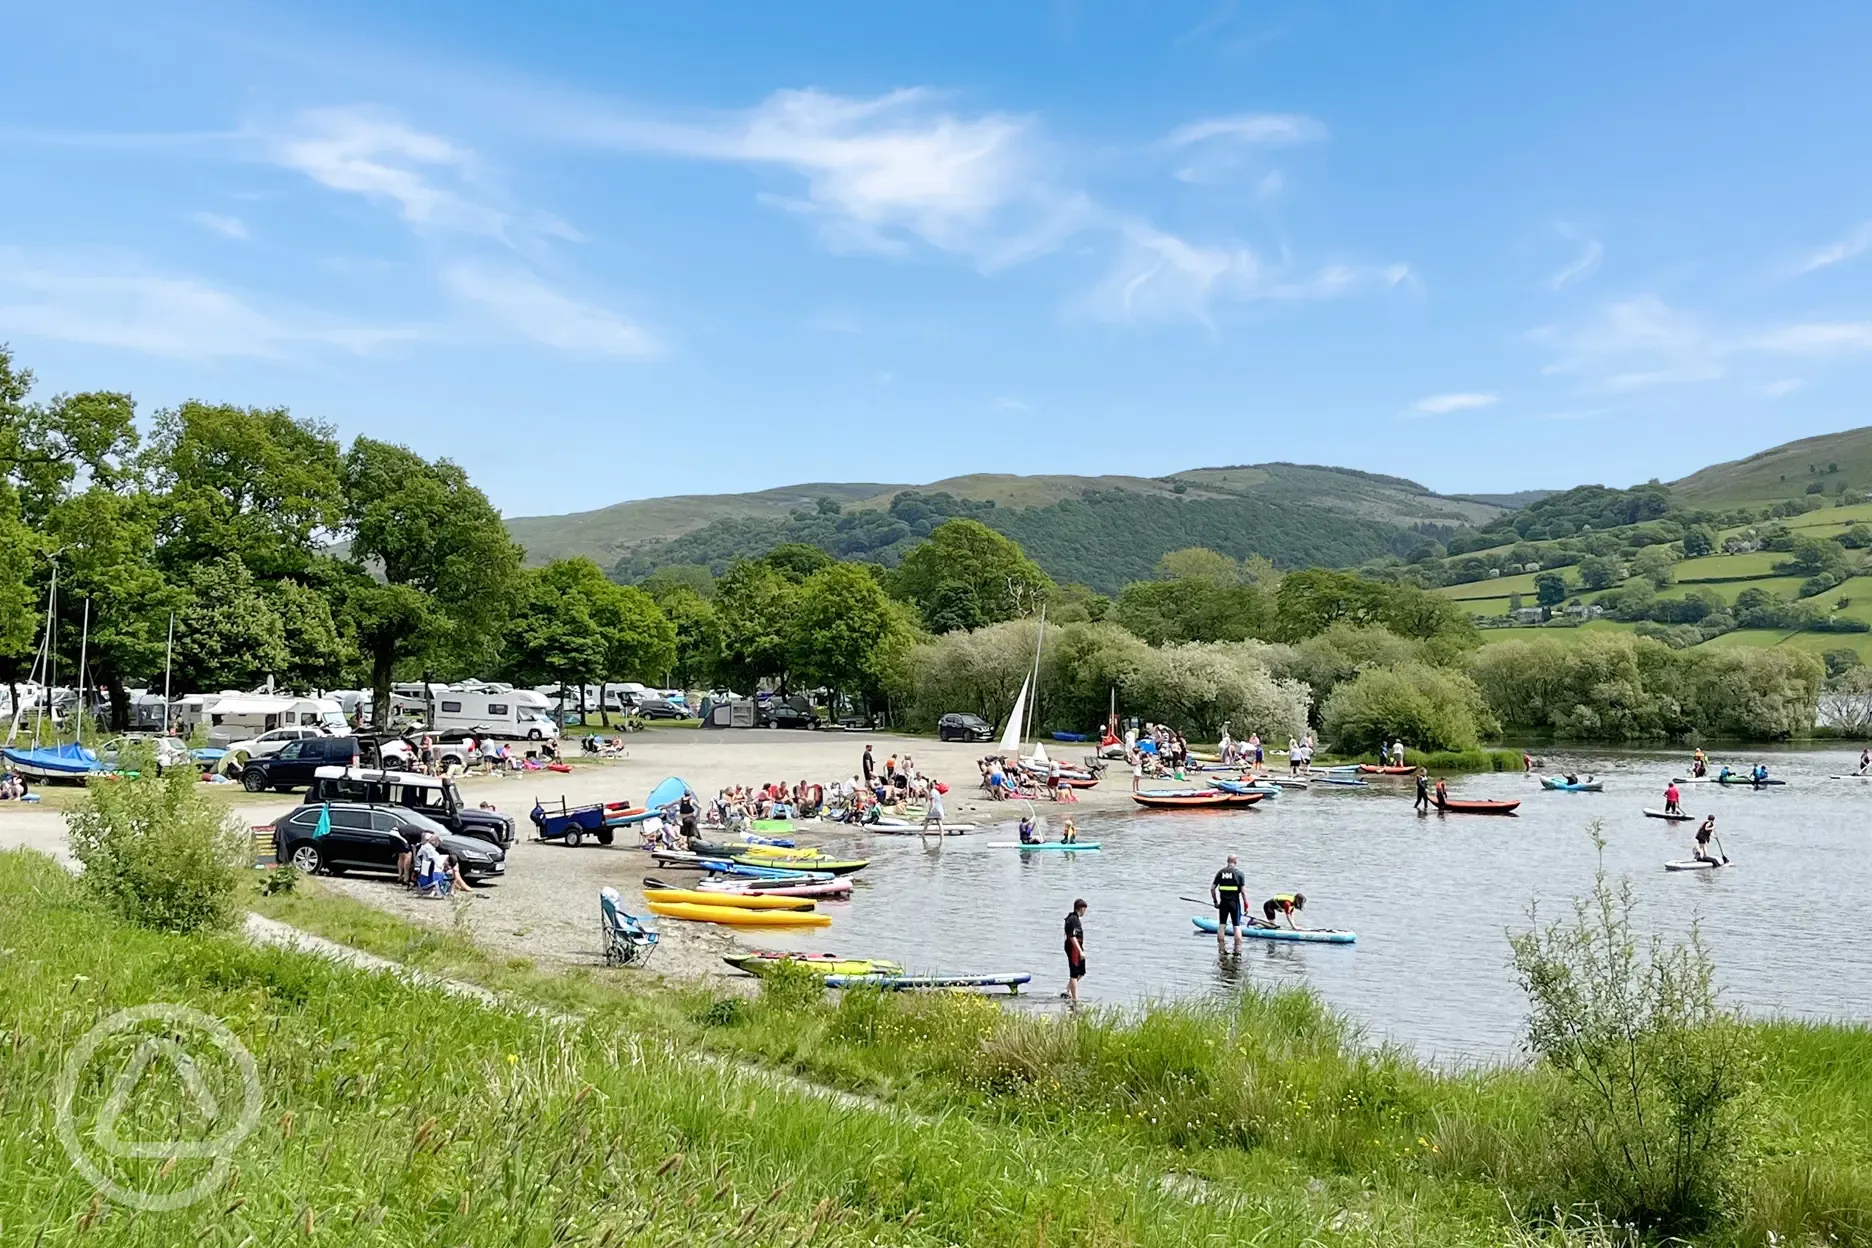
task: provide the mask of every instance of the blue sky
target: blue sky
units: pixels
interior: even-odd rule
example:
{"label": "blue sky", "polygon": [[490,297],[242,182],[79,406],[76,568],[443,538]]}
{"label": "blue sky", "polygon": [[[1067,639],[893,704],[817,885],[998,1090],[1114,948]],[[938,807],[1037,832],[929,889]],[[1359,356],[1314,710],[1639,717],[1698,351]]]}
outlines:
{"label": "blue sky", "polygon": [[971,471],[1154,473],[1282,458],[1399,473],[1451,492],[1668,478],[1781,441],[1862,424],[1872,347],[1871,5],[1487,4],[374,5],[338,3],[9,6],[0,58],[0,334],[49,391],[124,388],[148,411],[186,398],[273,405],[457,459],[510,515],[570,510],[655,494],[753,489],[805,480],[924,481]]}

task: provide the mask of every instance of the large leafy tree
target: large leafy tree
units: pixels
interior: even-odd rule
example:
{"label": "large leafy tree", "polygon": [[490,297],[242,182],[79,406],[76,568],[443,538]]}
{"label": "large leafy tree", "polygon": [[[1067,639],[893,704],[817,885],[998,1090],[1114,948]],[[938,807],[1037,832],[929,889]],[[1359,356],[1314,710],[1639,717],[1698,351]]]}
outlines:
{"label": "large leafy tree", "polygon": [[588,601],[580,594],[567,592],[560,580],[552,575],[554,564],[544,569],[523,572],[514,611],[507,623],[505,634],[506,673],[520,684],[557,684],[580,689],[604,669],[604,646],[592,618]]}
{"label": "large leafy tree", "polygon": [[519,585],[521,550],[508,536],[497,510],[458,466],[446,460],[430,462],[406,448],[360,436],[345,457],[342,474],[352,555],[371,573],[372,583],[359,583],[346,598],[346,615],[358,634],[360,653],[369,663],[377,722],[386,722],[391,682],[399,660],[419,662],[426,672],[439,662],[472,663],[489,655],[513,604]]}
{"label": "large leafy tree", "polygon": [[959,518],[946,521],[933,530],[927,540],[908,553],[892,578],[893,592],[929,613],[940,606],[946,622],[963,614],[957,605],[966,599],[960,591],[945,586],[964,586],[973,599],[976,615],[981,622],[996,622],[1027,614],[1052,585],[1050,578],[1011,539],[972,519]]}
{"label": "large leafy tree", "polygon": [[675,638],[674,681],[682,688],[691,689],[714,678],[722,648],[722,633],[720,616],[713,605],[688,584],[667,585],[656,597],[659,607],[674,628]]}
{"label": "large leafy tree", "polygon": [[836,563],[815,572],[800,587],[788,625],[790,666],[796,677],[823,685],[836,694],[873,686],[881,675],[877,658],[899,622],[890,600],[870,571],[853,563]]}
{"label": "large leafy tree", "polygon": [[763,561],[740,561],[717,582],[715,604],[720,624],[721,646],[719,673],[724,681],[750,692],[763,680],[773,680],[785,687],[788,669],[789,624],[794,608],[798,586]]}
{"label": "large leafy tree", "polygon": [[193,566],[181,587],[186,594],[176,620],[175,672],[181,687],[204,691],[254,687],[270,676],[283,676],[290,663],[283,620],[272,595],[239,558],[231,555]]}

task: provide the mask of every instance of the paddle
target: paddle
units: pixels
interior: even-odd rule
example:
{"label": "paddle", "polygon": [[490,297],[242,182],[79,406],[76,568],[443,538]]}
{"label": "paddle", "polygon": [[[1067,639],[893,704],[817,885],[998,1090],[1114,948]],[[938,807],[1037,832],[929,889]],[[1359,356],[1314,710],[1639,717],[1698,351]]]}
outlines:
{"label": "paddle", "polygon": [[1715,840],[1724,865],[1728,865],[1730,861],[1723,846],[1719,835],[1716,834],[1712,828],[1712,836]]}

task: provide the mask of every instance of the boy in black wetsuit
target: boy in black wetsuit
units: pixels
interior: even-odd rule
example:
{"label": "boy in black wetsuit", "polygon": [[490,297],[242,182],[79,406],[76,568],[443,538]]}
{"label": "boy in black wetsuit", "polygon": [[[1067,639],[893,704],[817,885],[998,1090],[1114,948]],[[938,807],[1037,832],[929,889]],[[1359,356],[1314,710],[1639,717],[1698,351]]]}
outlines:
{"label": "boy in black wetsuit", "polygon": [[1064,922],[1064,948],[1069,966],[1068,990],[1062,994],[1075,1007],[1078,1002],[1078,984],[1087,971],[1084,944],[1083,916],[1088,908],[1085,900],[1077,899]]}

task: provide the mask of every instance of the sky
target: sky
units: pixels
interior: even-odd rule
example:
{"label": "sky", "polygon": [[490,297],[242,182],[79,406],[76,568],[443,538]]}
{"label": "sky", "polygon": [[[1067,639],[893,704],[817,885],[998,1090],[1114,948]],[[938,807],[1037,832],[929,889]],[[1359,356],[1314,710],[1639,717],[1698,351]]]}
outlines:
{"label": "sky", "polygon": [[743,491],[818,479],[920,483],[969,472],[1161,473],[1282,459],[1404,475],[1448,493],[1665,480],[1787,440],[1861,425],[1872,364],[1872,5],[1824,0],[1799,5],[1274,3],[618,4],[24,4],[4,0],[0,49],[0,338],[39,379],[39,393],[127,390],[145,415],[188,399],[273,407],[460,462],[507,514],[557,513],[670,493]]}

